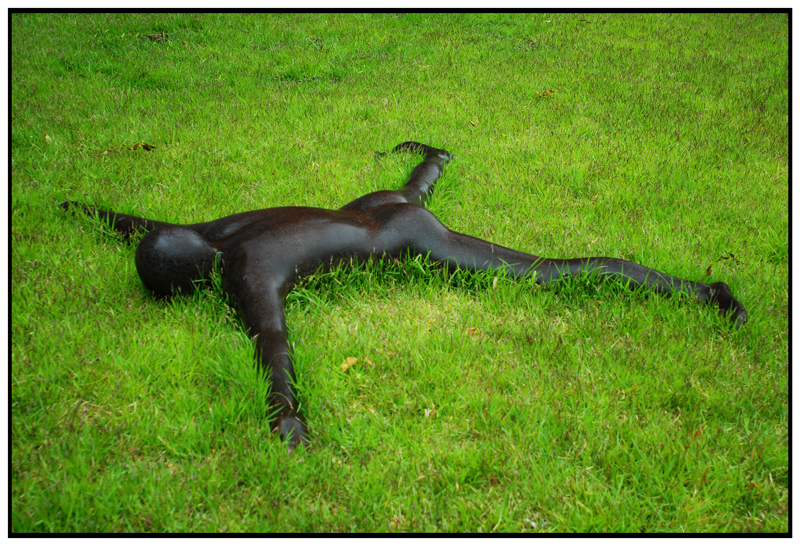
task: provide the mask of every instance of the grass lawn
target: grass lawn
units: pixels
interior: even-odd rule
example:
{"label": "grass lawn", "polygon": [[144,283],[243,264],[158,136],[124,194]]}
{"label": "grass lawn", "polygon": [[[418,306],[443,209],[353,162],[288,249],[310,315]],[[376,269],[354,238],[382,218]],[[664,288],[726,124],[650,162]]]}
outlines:
{"label": "grass lawn", "polygon": [[[788,14],[525,14],[51,15],[11,14],[11,528],[12,532],[789,532]],[[683,297],[662,297],[587,278],[544,288],[487,275],[446,274],[422,261],[368,264],[318,276],[289,294],[286,307],[299,391],[314,445],[289,457],[265,420],[265,385],[253,366],[253,346],[217,288],[164,304],[144,289],[134,266],[134,248],[96,222],[64,213],[56,206],[67,198],[174,223],[199,222],[246,210],[285,205],[338,207],[362,193],[401,186],[419,158],[409,154],[374,158],[403,140],[420,141],[455,153],[429,208],[450,228],[537,255],[553,257],[606,256],[625,258],[679,277],[706,282],[725,281],[748,309],[749,321],[738,333],[714,310]],[[340,365],[349,357],[359,360],[344,373]]]}

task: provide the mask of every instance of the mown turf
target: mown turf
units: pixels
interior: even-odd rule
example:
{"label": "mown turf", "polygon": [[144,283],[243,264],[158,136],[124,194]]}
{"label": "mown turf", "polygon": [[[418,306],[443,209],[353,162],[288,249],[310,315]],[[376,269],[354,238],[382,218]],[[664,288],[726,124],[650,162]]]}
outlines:
{"label": "mown turf", "polygon": [[[515,14],[49,15],[13,13],[11,18],[11,302],[11,528],[13,532],[297,532],[788,532],[788,14]],[[166,304],[151,297],[136,275],[133,249],[101,226],[57,209],[65,198],[172,222],[195,222],[245,210],[282,205],[338,206],[366,192],[400,186],[418,157],[373,155],[407,139],[446,148],[455,154],[429,207],[450,228],[543,256],[619,256],[690,280],[726,281],[748,309],[749,323],[737,333],[713,310],[682,298],[665,298],[586,278],[551,288],[489,276],[448,275],[423,262],[372,263],[316,277],[290,294],[287,306],[300,395],[314,444],[290,458],[264,420],[266,387],[253,366],[253,346],[217,288]],[[342,372],[347,357],[359,360]]]}

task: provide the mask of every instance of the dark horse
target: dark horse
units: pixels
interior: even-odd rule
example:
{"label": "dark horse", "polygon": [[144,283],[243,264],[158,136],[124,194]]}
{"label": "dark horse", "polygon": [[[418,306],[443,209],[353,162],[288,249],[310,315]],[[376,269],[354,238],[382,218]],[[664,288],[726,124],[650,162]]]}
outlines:
{"label": "dark horse", "polygon": [[187,225],[178,225],[102,210],[72,202],[61,204],[67,210],[71,205],[105,222],[126,237],[138,231],[148,232],[140,241],[135,254],[136,268],[146,288],[161,296],[192,292],[196,282],[206,278],[216,263],[222,273],[224,291],[240,313],[249,335],[255,337],[256,361],[267,374],[272,385],[268,400],[273,426],[292,448],[308,439],[292,386],[295,378],[287,336],[283,298],[302,278],[343,261],[388,257],[425,256],[448,269],[465,269],[471,271],[499,270],[514,278],[533,277],[538,284],[586,272],[622,279],[632,286],[643,286],[661,293],[681,292],[694,295],[698,301],[716,304],[723,313],[730,313],[736,329],[747,321],[746,311],[724,282],[709,284],[684,280],[620,259],[600,257],[550,260],[510,249],[474,237],[449,230],[424,206],[452,153],[413,142],[403,142],[394,151],[408,150],[423,154],[425,159],[415,167],[406,183],[396,191],[377,191],[363,196],[335,210],[306,207],[280,207],[240,213],[209,222]]}

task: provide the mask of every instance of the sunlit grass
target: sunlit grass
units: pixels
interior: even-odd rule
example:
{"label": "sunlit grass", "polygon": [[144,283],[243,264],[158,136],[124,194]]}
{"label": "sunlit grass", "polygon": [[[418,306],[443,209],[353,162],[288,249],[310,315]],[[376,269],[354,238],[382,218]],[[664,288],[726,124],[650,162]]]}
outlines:
{"label": "sunlit grass", "polygon": [[[218,531],[327,532],[767,532],[788,531],[788,19],[785,14],[247,15],[12,14],[11,230],[12,322],[11,411],[11,525],[14,532]],[[714,310],[688,300],[625,290],[618,283],[581,279],[546,287],[488,275],[447,274],[424,261],[370,263],[316,276],[288,295],[287,312],[301,398],[313,444],[290,458],[264,419],[266,386],[253,365],[253,346],[216,285],[168,303],[152,298],[135,274],[134,248],[89,219],[66,214],[56,205],[67,198],[171,222],[196,222],[246,210],[283,205],[337,207],[368,191],[399,187],[419,158],[409,155],[373,157],[408,139],[450,149],[455,154],[429,207],[450,228],[541,256],[619,256],[687,279],[728,283],[748,309],[749,323],[737,333]],[[359,359],[344,373],[340,366],[348,357]]]}

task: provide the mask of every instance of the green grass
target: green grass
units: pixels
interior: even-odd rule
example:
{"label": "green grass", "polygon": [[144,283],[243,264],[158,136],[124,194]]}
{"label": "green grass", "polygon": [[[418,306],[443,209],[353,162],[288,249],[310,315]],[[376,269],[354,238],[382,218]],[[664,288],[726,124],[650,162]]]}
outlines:
{"label": "green grass", "polygon": [[[11,15],[11,242],[11,531],[16,532],[411,531],[424,532],[788,532],[788,18],[786,14],[536,14],[505,15],[190,15]],[[71,199],[176,223],[202,221],[245,210],[292,204],[335,208],[363,193],[400,186],[418,158],[409,155],[372,157],[406,139],[445,147],[457,156],[440,182],[430,208],[448,227],[515,248],[550,257],[609,256],[625,258],[686,279],[727,282],[749,311],[749,323],[737,333],[712,309],[681,298],[664,298],[585,278],[551,288],[489,276],[447,275],[423,262],[370,264],[316,277],[289,295],[287,306],[301,398],[314,444],[289,458],[265,421],[265,386],[253,365],[253,347],[216,288],[168,304],[154,299],[138,280],[131,247],[93,222],[63,213],[56,204]],[[348,356],[360,360],[345,373],[340,366]],[[157,148],[130,150],[139,141]]]}

